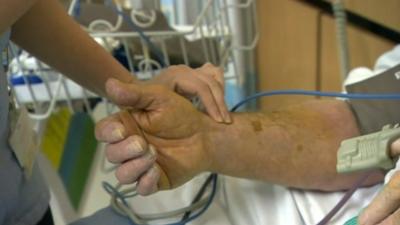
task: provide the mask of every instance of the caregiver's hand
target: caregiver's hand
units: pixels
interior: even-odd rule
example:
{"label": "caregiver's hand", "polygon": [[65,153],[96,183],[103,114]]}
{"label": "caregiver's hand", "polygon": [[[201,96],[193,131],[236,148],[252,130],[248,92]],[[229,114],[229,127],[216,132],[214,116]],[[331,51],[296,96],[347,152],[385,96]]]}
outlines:
{"label": "caregiver's hand", "polygon": [[209,63],[205,63],[201,68],[193,69],[184,65],[171,66],[162,71],[160,75],[147,82],[153,84],[161,84],[166,86],[179,94],[188,98],[199,97],[207,112],[215,121],[219,122],[230,123],[231,119],[224,99],[224,87],[223,70]]}
{"label": "caregiver's hand", "polygon": [[[190,179],[197,174],[208,169],[211,160],[208,152],[206,132],[208,123],[213,122],[210,118],[195,109],[188,100],[168,90],[164,87],[155,85],[141,86],[123,83],[113,79],[107,82],[106,90],[111,100],[121,106],[134,108],[136,111],[129,112],[143,132],[146,141],[141,137],[140,133],[128,134],[128,130],[123,124],[119,114],[115,114],[100,121],[96,126],[96,136],[99,141],[106,142],[106,155],[108,160],[119,165],[116,171],[116,178],[123,184],[137,182],[137,190],[139,194],[145,195],[155,192],[158,188],[165,189],[177,187]],[[165,173],[168,185],[159,185],[160,172]],[[146,142],[150,143],[155,148],[147,146]]]}
{"label": "caregiver's hand", "polygon": [[[400,225],[400,171],[396,171],[393,175],[388,183],[385,185],[383,189],[366,209],[360,214],[358,223],[361,225]],[[391,153],[392,157],[400,156],[400,138],[391,144]]]}

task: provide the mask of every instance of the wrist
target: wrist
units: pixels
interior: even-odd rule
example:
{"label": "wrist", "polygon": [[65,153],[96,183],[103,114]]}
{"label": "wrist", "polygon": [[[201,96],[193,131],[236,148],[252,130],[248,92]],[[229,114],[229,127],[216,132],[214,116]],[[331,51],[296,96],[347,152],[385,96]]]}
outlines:
{"label": "wrist", "polygon": [[206,117],[207,123],[206,121],[205,138],[205,147],[207,152],[209,164],[207,170],[211,172],[223,172],[221,165],[229,160],[230,156],[225,153],[230,152],[225,150],[229,148],[229,143],[231,143],[231,139],[235,137],[235,125],[234,127],[235,122],[233,114],[231,112],[231,117],[233,118],[233,122],[229,124],[215,122],[215,121],[208,117]]}

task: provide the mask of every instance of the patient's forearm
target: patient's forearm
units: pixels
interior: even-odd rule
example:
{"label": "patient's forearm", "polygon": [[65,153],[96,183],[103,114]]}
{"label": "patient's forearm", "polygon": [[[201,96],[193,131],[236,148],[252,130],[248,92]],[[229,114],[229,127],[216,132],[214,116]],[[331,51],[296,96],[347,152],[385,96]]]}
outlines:
{"label": "patient's forearm", "polygon": [[38,0],[33,7],[22,16],[12,27],[12,40],[31,53],[48,64],[82,85],[99,94],[105,95],[104,85],[106,80],[111,77],[127,82],[134,81],[134,77],[126,70],[109,54],[82,30],[79,25],[70,18],[56,0]]}
{"label": "patient's forearm", "polygon": [[[214,124],[210,130],[214,130],[210,134],[211,145],[210,150],[212,157],[212,170],[223,174],[261,180],[299,188],[326,190],[336,190],[349,188],[361,174],[345,175],[337,175],[336,170],[336,153],[341,141],[347,138],[360,135],[354,118],[346,103],[341,101],[330,101],[316,100],[271,113],[246,113],[234,114],[234,121],[233,125]],[[378,173],[367,183],[372,184],[382,180],[382,175]]]}

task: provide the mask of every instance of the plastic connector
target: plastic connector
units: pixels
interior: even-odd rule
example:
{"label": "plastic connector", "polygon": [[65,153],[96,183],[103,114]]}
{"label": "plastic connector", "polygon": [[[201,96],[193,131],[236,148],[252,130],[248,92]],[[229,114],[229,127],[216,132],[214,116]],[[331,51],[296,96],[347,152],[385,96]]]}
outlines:
{"label": "plastic connector", "polygon": [[390,147],[391,143],[400,137],[400,128],[397,123],[395,126],[387,125],[383,127],[381,131],[374,133],[349,139],[343,141],[339,149],[337,157],[337,173],[346,173],[372,169],[381,169],[388,170],[395,167],[396,160],[390,157]]}

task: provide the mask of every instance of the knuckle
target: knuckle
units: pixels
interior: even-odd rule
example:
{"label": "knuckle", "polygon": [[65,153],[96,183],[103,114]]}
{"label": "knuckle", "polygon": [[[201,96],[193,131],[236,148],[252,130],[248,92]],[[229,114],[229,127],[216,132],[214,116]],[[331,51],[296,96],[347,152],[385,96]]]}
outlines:
{"label": "knuckle", "polygon": [[206,68],[212,68],[216,66],[212,64],[213,63],[207,62],[202,66]]}
{"label": "knuckle", "polygon": [[129,140],[131,142],[137,142],[140,146],[140,148],[145,149],[147,148],[147,144],[143,137],[142,137],[138,135],[134,135],[130,137]]}
{"label": "knuckle", "polygon": [[172,65],[168,67],[169,72],[170,71],[174,71],[179,69],[179,66],[177,65]]}

